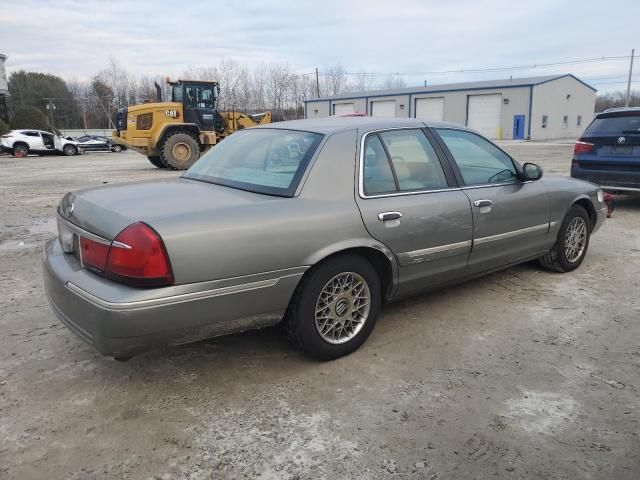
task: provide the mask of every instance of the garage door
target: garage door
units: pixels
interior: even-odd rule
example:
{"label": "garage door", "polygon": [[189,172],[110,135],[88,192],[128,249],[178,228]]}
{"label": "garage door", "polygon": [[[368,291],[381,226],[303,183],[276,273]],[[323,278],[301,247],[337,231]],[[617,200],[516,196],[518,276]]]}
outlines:
{"label": "garage door", "polygon": [[337,103],[339,104],[334,104],[334,115],[340,116],[342,115],[346,115],[355,113],[355,104],[353,103]]}
{"label": "garage door", "polygon": [[488,94],[486,95],[472,95],[468,97],[468,116],[467,125],[471,128],[479,132],[485,136],[492,139],[497,139],[499,134],[502,103],[502,94]]}
{"label": "garage door", "polygon": [[395,100],[390,100],[388,101],[376,101],[372,102],[372,116],[391,117],[395,117],[396,108],[395,105]]}
{"label": "garage door", "polygon": [[443,121],[444,117],[444,97],[436,97],[434,98],[424,98],[416,99],[415,112],[416,118],[434,121]]}

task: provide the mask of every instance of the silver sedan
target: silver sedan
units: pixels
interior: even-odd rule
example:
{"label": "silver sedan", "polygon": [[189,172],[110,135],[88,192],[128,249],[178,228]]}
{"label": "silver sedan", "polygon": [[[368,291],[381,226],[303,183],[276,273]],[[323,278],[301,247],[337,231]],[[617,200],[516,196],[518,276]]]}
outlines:
{"label": "silver sedan", "polygon": [[607,213],[601,190],[593,184],[568,178],[542,176],[542,167],[531,163],[521,165],[484,137],[461,126],[410,119],[334,118],[288,122],[239,131],[206,154],[179,179],[134,183],[86,189],[65,195],[57,210],[59,237],[47,242],[43,256],[45,285],[54,312],[70,329],[106,355],[124,359],[156,346],[174,345],[284,322],[289,335],[303,350],[320,359],[335,359],[356,350],[370,335],[384,303],[462,281],[537,258],[543,267],[560,273],[575,270],[585,258],[590,237],[602,224]]}

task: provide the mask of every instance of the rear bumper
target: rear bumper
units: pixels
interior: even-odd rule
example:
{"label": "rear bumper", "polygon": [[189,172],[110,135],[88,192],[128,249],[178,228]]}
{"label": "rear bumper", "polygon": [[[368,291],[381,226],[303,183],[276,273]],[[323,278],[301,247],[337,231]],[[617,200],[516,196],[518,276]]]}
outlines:
{"label": "rear bumper", "polygon": [[600,186],[605,190],[636,191],[640,193],[640,168],[628,171],[612,170],[595,170],[572,166],[571,171],[571,177],[592,182]]}
{"label": "rear bumper", "polygon": [[58,239],[47,242],[43,255],[45,289],[53,311],[68,328],[105,355],[116,357],[126,357],[160,346],[181,344],[201,339],[273,325],[282,318],[295,288],[304,271],[304,267],[197,284],[151,289],[136,289],[111,282],[81,268],[74,256],[63,254]]}

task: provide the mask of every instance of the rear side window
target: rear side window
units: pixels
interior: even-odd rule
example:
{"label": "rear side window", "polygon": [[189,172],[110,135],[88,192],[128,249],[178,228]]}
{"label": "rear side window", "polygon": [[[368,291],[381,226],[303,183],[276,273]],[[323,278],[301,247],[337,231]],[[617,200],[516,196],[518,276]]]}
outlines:
{"label": "rear side window", "polygon": [[627,115],[598,117],[593,122],[585,131],[585,135],[594,136],[601,136],[627,134],[640,134],[640,114],[636,115]]}
{"label": "rear side window", "polygon": [[418,129],[402,129],[382,132],[368,135],[365,143],[363,163],[363,180],[364,194],[369,195],[400,192],[423,191],[446,188],[448,184],[442,167],[434,149],[422,130]]}
{"label": "rear side window", "polygon": [[363,184],[365,194],[371,195],[395,192],[396,186],[393,174],[387,157],[380,139],[377,135],[369,135],[366,140],[364,152],[363,173]]}
{"label": "rear side window", "polygon": [[437,129],[438,133],[450,151],[466,185],[475,185],[511,182],[517,178],[514,163],[508,155],[485,139],[473,133],[459,130]]}
{"label": "rear side window", "polygon": [[393,130],[379,134],[388,152],[395,172],[400,191],[422,190],[446,188],[448,186],[445,175],[436,153],[422,130]]}

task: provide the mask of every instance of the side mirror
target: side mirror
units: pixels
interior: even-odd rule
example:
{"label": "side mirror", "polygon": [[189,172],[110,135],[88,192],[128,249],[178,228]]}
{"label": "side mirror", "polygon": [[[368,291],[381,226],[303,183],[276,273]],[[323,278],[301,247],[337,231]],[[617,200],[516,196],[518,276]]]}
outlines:
{"label": "side mirror", "polygon": [[525,163],[522,168],[522,181],[534,181],[540,179],[543,175],[543,169],[540,165],[532,163]]}

